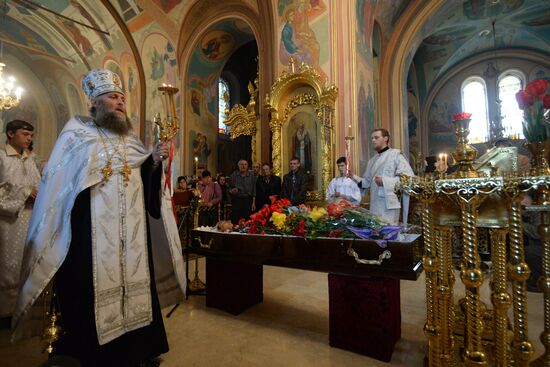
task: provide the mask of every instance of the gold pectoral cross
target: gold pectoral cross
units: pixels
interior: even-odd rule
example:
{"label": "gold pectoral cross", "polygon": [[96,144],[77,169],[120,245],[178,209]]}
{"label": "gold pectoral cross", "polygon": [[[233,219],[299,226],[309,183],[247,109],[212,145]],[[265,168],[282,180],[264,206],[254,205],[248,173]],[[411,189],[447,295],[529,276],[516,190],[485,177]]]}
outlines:
{"label": "gold pectoral cross", "polygon": [[124,161],[124,164],[122,170],[121,168],[121,173],[123,176],[123,180],[126,186],[127,186],[130,178],[131,173],[131,169],[127,161]]}
{"label": "gold pectoral cross", "polygon": [[112,175],[113,173],[111,162],[110,158],[106,163],[106,164],[101,170],[101,171],[103,175],[103,181],[106,182],[107,182]]}

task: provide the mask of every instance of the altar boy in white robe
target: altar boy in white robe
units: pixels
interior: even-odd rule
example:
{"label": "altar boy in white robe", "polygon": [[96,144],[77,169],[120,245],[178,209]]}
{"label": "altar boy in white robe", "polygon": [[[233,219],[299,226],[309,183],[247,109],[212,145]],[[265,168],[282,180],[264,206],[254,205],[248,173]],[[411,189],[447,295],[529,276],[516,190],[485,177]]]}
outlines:
{"label": "altar boy in white robe", "polygon": [[354,205],[359,205],[361,198],[361,193],[357,183],[347,176],[347,162],[345,157],[340,157],[337,161],[337,165],[339,173],[339,176],[334,177],[331,181],[329,185],[326,197],[326,200],[330,202],[341,200],[346,200]]}
{"label": "altar boy in white robe", "polygon": [[[408,176],[414,176],[414,172],[400,150],[391,148],[388,146],[390,136],[387,130],[381,128],[373,130],[371,136],[372,144],[377,154],[368,161],[366,170],[362,178],[358,176],[354,175],[354,181],[358,182],[363,189],[370,189],[370,211],[392,225],[398,224],[401,204],[394,190],[396,186],[400,181],[399,175],[404,174]],[[406,210],[404,210],[404,222],[406,222]],[[404,205],[406,209],[408,205],[408,200]],[[404,197],[404,201],[409,199]]]}
{"label": "altar boy in white robe", "polygon": [[7,123],[6,128],[7,143],[4,149],[0,149],[0,327],[8,327],[17,297],[21,267],[23,259],[24,243],[30,219],[40,180],[40,173],[36,161],[29,153],[28,149],[33,140],[34,128],[30,123],[20,120],[14,120]]}

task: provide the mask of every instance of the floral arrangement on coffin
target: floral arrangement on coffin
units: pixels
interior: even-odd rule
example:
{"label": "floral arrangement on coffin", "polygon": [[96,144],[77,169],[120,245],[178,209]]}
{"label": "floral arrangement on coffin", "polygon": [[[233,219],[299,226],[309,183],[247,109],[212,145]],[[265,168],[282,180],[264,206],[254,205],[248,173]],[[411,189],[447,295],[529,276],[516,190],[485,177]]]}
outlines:
{"label": "floral arrangement on coffin", "polygon": [[390,226],[364,208],[352,206],[349,202],[342,200],[337,203],[332,203],[325,207],[310,207],[305,205],[291,206],[291,201],[284,199],[274,200],[270,206],[265,206],[257,212],[251,215],[249,220],[241,219],[237,228],[238,232],[253,234],[269,234],[292,235],[310,238],[326,237],[374,239],[380,241],[379,245],[384,247],[387,240],[396,240],[399,234],[405,229],[401,226]]}
{"label": "floral arrangement on coffin", "polygon": [[549,111],[550,107],[550,94],[546,93],[548,86],[548,81],[542,79],[538,79],[527,84],[525,88],[516,93],[516,98],[519,108],[524,111],[523,132],[527,142],[541,142],[550,138],[550,115]]}

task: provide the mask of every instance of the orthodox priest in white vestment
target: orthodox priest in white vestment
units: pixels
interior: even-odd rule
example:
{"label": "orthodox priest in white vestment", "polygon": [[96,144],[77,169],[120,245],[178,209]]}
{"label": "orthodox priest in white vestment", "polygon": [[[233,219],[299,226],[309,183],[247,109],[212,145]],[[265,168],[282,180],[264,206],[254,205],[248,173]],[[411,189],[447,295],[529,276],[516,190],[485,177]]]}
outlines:
{"label": "orthodox priest in white vestment", "polygon": [[[410,176],[414,176],[414,172],[400,150],[388,147],[389,133],[386,129],[375,129],[372,133],[371,138],[373,146],[377,153],[368,161],[366,170],[363,177],[354,176],[354,180],[360,183],[362,188],[370,190],[370,212],[378,216],[389,224],[394,225],[398,224],[401,208],[401,203],[395,191],[396,186],[400,181],[399,175],[404,174]],[[408,204],[408,196],[403,193],[403,221],[405,224],[407,220]]]}
{"label": "orthodox priest in white vestment", "polygon": [[126,116],[124,96],[119,77],[109,70],[97,69],[88,73],[83,80],[83,87],[92,104],[90,111],[93,117],[75,117],[68,122],[60,135],[45,169],[28,232],[20,293],[13,318],[14,338],[20,337],[32,319],[30,310],[52,279],[64,333],[54,345],[54,353],[75,357],[84,366],[155,366],[154,358],[169,350],[160,307],[178,302],[182,297],[186,284],[181,245],[171,205],[170,193],[163,190],[163,173],[161,161],[167,157],[169,150],[167,143],[158,143],[152,153],[148,152],[136,135],[131,132],[131,124]]}
{"label": "orthodox priest in white vestment", "polygon": [[30,123],[20,120],[12,120],[6,126],[6,134],[8,138],[5,148],[0,149],[0,318],[10,317],[14,309],[17,297],[26,236],[37,188],[40,182],[40,174],[37,164],[27,149],[32,141],[34,128]]}

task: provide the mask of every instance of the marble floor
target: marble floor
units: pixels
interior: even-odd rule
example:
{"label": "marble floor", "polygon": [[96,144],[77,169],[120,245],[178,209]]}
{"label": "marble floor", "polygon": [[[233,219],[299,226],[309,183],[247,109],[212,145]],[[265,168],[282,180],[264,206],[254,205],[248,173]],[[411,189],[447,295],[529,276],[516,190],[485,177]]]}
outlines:
{"label": "marble floor", "polygon": [[[328,299],[327,274],[264,266],[264,302],[236,316],[205,307],[205,297],[195,295],[179,306],[170,317],[164,319],[171,350],[162,356],[161,367],[221,366],[226,367],[259,366],[313,366],[317,367],[332,366],[422,366],[426,342],[422,329],[425,319],[424,275],[416,281],[401,281],[402,338],[396,345],[391,363],[385,363],[357,354],[328,346]],[[44,344],[36,337],[13,345],[9,343],[8,330],[0,330],[0,365],[6,367],[38,367],[46,358],[40,352]],[[542,310],[542,294],[529,292],[529,325],[530,337],[536,348],[536,355],[540,355],[543,349],[538,337],[542,330],[543,319]],[[487,300],[489,295],[488,288],[483,288],[482,297]],[[455,288],[455,297],[459,297],[462,292],[458,284]],[[200,269],[204,280],[204,260],[200,260]],[[165,315],[171,310],[164,309]]]}

